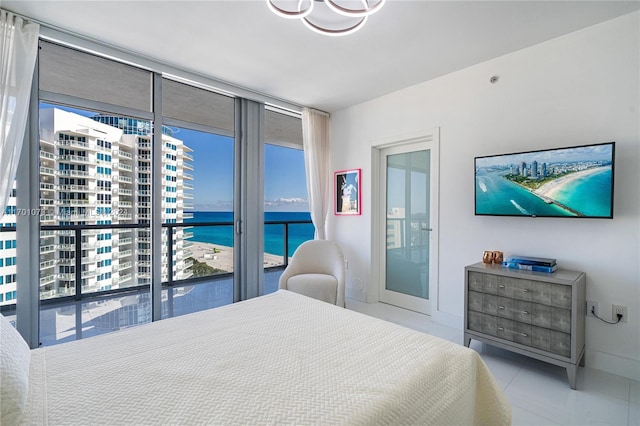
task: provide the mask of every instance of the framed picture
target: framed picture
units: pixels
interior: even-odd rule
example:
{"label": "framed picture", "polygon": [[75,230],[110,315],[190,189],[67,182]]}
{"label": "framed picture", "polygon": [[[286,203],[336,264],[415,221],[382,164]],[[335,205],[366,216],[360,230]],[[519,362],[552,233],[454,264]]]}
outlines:
{"label": "framed picture", "polygon": [[352,169],[335,172],[334,186],[335,190],[335,215],[361,215],[361,169]]}

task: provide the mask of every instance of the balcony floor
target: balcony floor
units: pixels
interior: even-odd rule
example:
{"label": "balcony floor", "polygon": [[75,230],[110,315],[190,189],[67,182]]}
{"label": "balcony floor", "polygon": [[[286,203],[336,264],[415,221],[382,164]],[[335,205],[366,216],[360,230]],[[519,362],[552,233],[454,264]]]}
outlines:
{"label": "balcony floor", "polygon": [[[150,293],[146,291],[134,294],[130,294],[77,302],[71,302],[61,305],[57,304],[51,307],[43,306],[40,311],[40,346],[48,346],[107,333],[150,322],[152,315]],[[229,304],[233,302],[233,282],[231,277],[185,286],[174,286],[171,290],[162,290],[162,318],[169,318]],[[278,281],[283,269],[265,270],[265,295],[278,289]]]}

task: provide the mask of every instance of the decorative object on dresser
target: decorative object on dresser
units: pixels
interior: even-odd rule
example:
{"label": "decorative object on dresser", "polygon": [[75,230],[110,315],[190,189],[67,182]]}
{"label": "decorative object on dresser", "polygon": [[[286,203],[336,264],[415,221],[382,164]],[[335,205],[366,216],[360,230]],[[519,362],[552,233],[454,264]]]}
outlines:
{"label": "decorative object on dresser", "polygon": [[500,265],[480,263],[465,266],[465,319],[464,342],[467,347],[473,339],[566,368],[571,389],[576,389],[577,365],[584,366],[585,338],[586,274],[582,272],[558,269],[552,274],[542,272],[505,268]]}
{"label": "decorative object on dresser", "polygon": [[554,272],[558,267],[556,260],[557,259],[522,256],[515,255],[506,260],[501,262],[503,267],[508,268],[550,273]]}

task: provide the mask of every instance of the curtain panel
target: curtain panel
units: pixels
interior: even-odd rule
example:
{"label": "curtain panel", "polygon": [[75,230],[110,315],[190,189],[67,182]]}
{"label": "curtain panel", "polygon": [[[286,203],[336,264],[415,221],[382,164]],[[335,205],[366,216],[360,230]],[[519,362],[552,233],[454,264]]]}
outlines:
{"label": "curtain panel", "polygon": [[320,111],[304,108],[302,112],[302,124],[304,153],[310,210],[312,221],[315,227],[315,239],[326,240],[326,221],[330,205],[331,178],[329,144],[329,115]]}
{"label": "curtain panel", "polygon": [[11,193],[25,134],[31,91],[31,87],[38,47],[39,24],[28,22],[9,12],[0,9],[0,183],[0,219],[4,216],[9,197]]}

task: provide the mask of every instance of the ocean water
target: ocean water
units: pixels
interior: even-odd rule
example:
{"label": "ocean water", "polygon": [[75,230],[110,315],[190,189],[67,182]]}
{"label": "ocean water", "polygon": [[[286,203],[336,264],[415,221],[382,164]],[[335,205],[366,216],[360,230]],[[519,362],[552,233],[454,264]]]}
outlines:
{"label": "ocean water", "polygon": [[[223,225],[225,226],[195,227],[190,230],[194,235],[190,241],[215,244],[233,247],[233,225]],[[270,225],[266,223],[264,234],[264,249],[265,253],[282,256],[284,252],[284,225],[278,224]],[[310,223],[288,225],[288,256],[292,256],[299,245],[306,241],[314,238],[314,226]],[[212,223],[233,223],[233,212],[193,212],[193,218],[185,221],[185,223],[205,222]],[[265,212],[265,221],[276,221],[311,220],[310,213],[306,212]]]}
{"label": "ocean water", "polygon": [[607,217],[611,215],[611,183],[612,171],[610,167],[588,176],[577,179],[567,184],[560,190],[556,196],[557,201],[569,206],[583,214],[591,216]]}
{"label": "ocean water", "polygon": [[[477,172],[476,179],[476,213],[481,214],[544,216],[575,216],[574,214],[556,205],[548,204],[527,190],[508,180],[503,177],[504,171],[493,171],[482,169]],[[556,197],[557,201],[585,215],[608,216],[610,212],[611,198],[610,188],[611,176],[611,169],[609,168],[600,172],[589,175],[566,184]]]}

